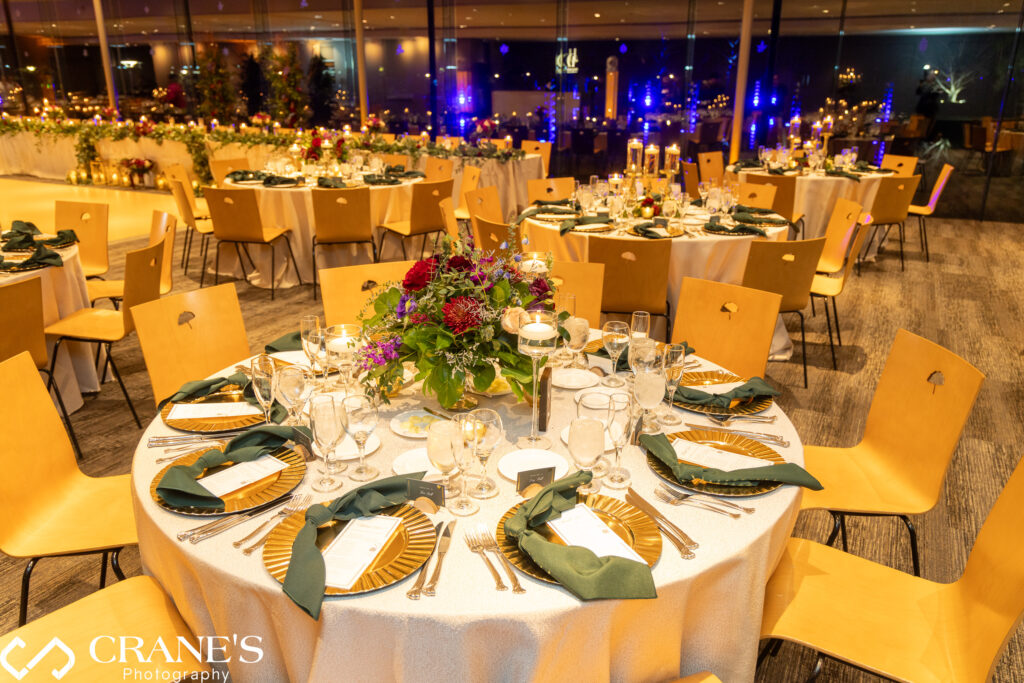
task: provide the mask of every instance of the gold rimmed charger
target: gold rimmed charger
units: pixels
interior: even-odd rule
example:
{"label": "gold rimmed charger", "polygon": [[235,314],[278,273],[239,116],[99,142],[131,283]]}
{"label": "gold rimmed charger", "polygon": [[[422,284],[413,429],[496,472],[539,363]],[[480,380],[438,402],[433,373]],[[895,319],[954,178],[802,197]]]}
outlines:
{"label": "gold rimmed charger", "polygon": [[41,263],[30,264],[26,266],[21,264],[27,259],[16,260],[4,259],[4,263],[10,263],[15,264],[10,268],[0,269],[0,272],[14,273],[29,272],[45,268],[51,264]]}
{"label": "gold rimmed charger", "polygon": [[[604,344],[602,336],[588,342],[585,346],[583,352],[593,354],[604,349]],[[656,341],[656,351],[661,352],[664,348],[666,343]]]}
{"label": "gold rimmed charger", "polygon": [[[169,419],[168,416],[173,406],[178,404],[169,402],[161,409],[160,417],[167,426],[181,431],[200,433],[212,433],[239,429],[265,423],[264,414],[227,417],[214,417]],[[206,396],[180,402],[182,404],[222,403],[245,402],[242,389],[236,385],[230,384],[218,391]]]}
{"label": "gold rimmed charger", "polygon": [[[621,500],[598,494],[590,494],[585,496],[578,496],[578,500],[592,509],[596,515],[652,567],[660,557],[662,545],[660,530],[652,518],[634,506]],[[522,501],[511,508],[501,517],[496,530],[496,538],[501,552],[517,569],[534,578],[550,583],[558,582],[541,568],[527,555],[521,551],[516,540],[505,535],[505,522],[518,511],[526,501]],[[545,525],[533,529],[553,543],[564,545],[563,541]]]}
{"label": "gold rimmed charger", "polygon": [[[328,586],[324,590],[327,596],[360,594],[384,588],[400,581],[413,573],[426,562],[433,550],[436,540],[436,533],[432,523],[421,511],[406,504],[383,509],[378,514],[400,518],[400,525],[373,562],[349,590]],[[299,531],[305,525],[305,509],[289,516],[273,529],[263,549],[263,564],[274,579],[283,583],[290,563],[293,543]],[[340,532],[348,522],[332,520],[318,528],[316,545],[322,551]]]}
{"label": "gold rimmed charger", "polygon": [[600,223],[602,224],[584,225],[578,225],[573,228],[573,232],[600,234],[610,232],[616,230],[615,226],[609,223]]}
{"label": "gold rimmed charger", "polygon": [[[744,455],[764,460],[769,463],[780,464],[786,462],[778,453],[761,442],[745,437],[712,429],[679,432],[666,435],[670,442],[681,440],[707,445],[727,452]],[[758,495],[777,489],[783,484],[779,482],[763,482],[754,486],[735,486],[722,484],[679,482],[666,464],[648,452],[646,457],[649,466],[657,476],[672,485],[693,491],[728,497],[746,497]]]}
{"label": "gold rimmed charger", "polygon": [[[769,396],[763,396],[742,400],[726,409],[719,406],[694,404],[676,400],[674,405],[693,412],[716,415],[748,415],[762,412],[772,406],[773,398]],[[707,386],[745,381],[743,378],[722,370],[711,370],[713,371],[687,372],[682,375],[679,385],[696,388]]]}
{"label": "gold rimmed charger", "polygon": [[[151,482],[150,490],[152,498],[160,507],[173,512],[194,516],[207,516],[229,514],[243,512],[272,502],[290,493],[301,483],[306,470],[305,459],[301,454],[292,449],[284,447],[275,450],[270,455],[286,463],[286,468],[222,497],[225,505],[224,510],[192,507],[181,507],[170,505],[161,498],[157,492],[157,486],[167,471],[173,466],[191,466],[204,453],[211,449],[207,447],[186,454],[160,470]],[[220,471],[235,464],[229,461],[222,465],[205,471],[204,476]]]}

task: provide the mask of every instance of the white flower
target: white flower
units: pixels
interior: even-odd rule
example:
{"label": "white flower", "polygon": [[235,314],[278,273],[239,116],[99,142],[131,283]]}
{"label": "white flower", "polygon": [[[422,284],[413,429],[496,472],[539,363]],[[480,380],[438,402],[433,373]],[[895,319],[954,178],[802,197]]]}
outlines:
{"label": "white flower", "polygon": [[519,329],[521,316],[525,312],[523,308],[519,307],[506,308],[501,317],[501,325],[504,330],[510,334],[517,334]]}

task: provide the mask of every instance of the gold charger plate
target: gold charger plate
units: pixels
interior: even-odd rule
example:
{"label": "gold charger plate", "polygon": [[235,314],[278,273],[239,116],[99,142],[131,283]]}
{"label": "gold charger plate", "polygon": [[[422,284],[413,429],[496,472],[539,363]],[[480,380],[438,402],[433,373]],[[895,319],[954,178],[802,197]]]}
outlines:
{"label": "gold charger plate", "polygon": [[[369,567],[349,590],[329,586],[325,587],[325,595],[353,595],[377,590],[396,583],[409,576],[425,563],[431,554],[436,542],[436,534],[433,524],[421,511],[406,504],[383,509],[379,514],[398,517],[401,521],[400,526]],[[263,549],[263,564],[274,579],[283,583],[291,560],[292,546],[296,536],[305,523],[305,509],[286,517],[271,533]],[[337,536],[347,522],[332,520],[319,528],[316,545],[322,550]]]}
{"label": "gold charger plate", "polygon": [[614,225],[601,223],[603,224],[585,225],[574,226],[573,231],[581,233],[589,233],[600,234],[610,232],[617,229]]}
{"label": "gold charger plate", "polygon": [[[762,412],[773,405],[773,398],[769,396],[764,396],[744,401],[729,408],[725,408],[674,401],[674,405],[693,412],[717,415],[748,415]],[[744,381],[744,379],[726,371],[715,370],[713,371],[691,372],[684,373],[679,383],[680,386],[696,387]]]}
{"label": "gold charger plate", "polygon": [[10,273],[30,272],[48,267],[51,264],[41,263],[31,264],[28,266],[22,266],[20,261],[13,261],[5,260],[5,263],[14,263],[13,267],[0,269],[0,271]]}
{"label": "gold charger plate", "polygon": [[[727,452],[745,455],[765,460],[772,463],[780,464],[786,462],[779,454],[764,444],[749,438],[712,429],[680,432],[666,435],[670,442],[681,439],[687,441],[708,445]],[[734,486],[718,484],[705,484],[683,483],[677,481],[671,470],[660,460],[648,452],[646,457],[649,466],[657,476],[671,485],[693,491],[727,497],[746,497],[758,495],[777,489],[783,484],[779,482],[764,482],[755,486]]]}
{"label": "gold charger plate", "polygon": [[[662,544],[661,535],[658,527],[652,518],[634,506],[621,500],[598,494],[590,494],[586,496],[578,496],[578,502],[583,502],[594,511],[596,515],[652,567],[660,559]],[[496,531],[496,538],[501,552],[517,569],[534,578],[550,583],[558,583],[528,556],[520,550],[516,541],[506,536],[504,529],[506,520],[513,516],[526,501],[522,501],[510,509],[500,518]],[[547,526],[543,526],[533,529],[553,543],[565,545]]]}
{"label": "gold charger plate", "polygon": [[[270,454],[288,464],[286,468],[227,495],[223,498],[225,505],[224,510],[190,507],[179,507],[168,504],[157,494],[157,486],[168,469],[175,466],[190,466],[205,452],[211,448],[202,448],[184,455],[160,470],[151,482],[150,492],[153,499],[160,507],[173,512],[194,516],[208,516],[239,513],[264,505],[285,496],[297,487],[303,478],[306,470],[305,459],[300,453],[290,448],[281,447]],[[211,474],[234,464],[229,461],[223,465],[207,470],[204,474]]]}
{"label": "gold charger plate", "polygon": [[[159,414],[166,426],[182,431],[200,433],[212,433],[243,428],[260,424],[265,422],[263,414],[231,417],[192,418],[178,419],[168,419],[169,412],[175,403],[167,403]],[[210,395],[180,402],[184,404],[239,402],[245,401],[242,390],[236,385],[231,384]]]}

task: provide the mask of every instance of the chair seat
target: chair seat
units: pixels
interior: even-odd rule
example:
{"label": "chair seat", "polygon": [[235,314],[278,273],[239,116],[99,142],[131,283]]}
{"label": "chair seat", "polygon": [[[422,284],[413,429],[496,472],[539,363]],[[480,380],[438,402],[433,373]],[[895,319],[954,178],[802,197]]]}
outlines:
{"label": "chair seat", "polygon": [[2,552],[15,557],[30,557],[94,551],[131,545],[138,542],[131,500],[129,474],[103,477],[89,477],[79,472],[55,484],[51,490],[39,493],[46,501],[37,509],[26,512],[23,520],[7,519],[2,533]]}
{"label": "chair seat", "polygon": [[[185,648],[178,645],[179,636],[196,647],[195,639],[170,598],[153,577],[135,576],[96,592],[0,637],[0,649],[4,649],[17,638],[28,644],[25,649],[15,648],[8,656],[8,662],[17,668],[24,667],[32,656],[53,638],[57,638],[76,654],[69,680],[121,680],[123,671],[131,671],[124,678],[143,680],[187,680],[192,672],[209,672],[208,666],[200,662]],[[159,639],[168,647],[171,663],[158,650],[144,663],[129,654],[127,664],[118,663],[120,635],[139,637],[146,655]],[[23,680],[28,681],[55,680],[50,672],[66,665],[66,655],[56,650],[49,655]],[[90,648],[95,639],[96,658],[89,656]],[[102,633],[113,638],[95,638]],[[180,652],[180,663],[175,663]]]}
{"label": "chair seat", "polygon": [[83,263],[82,265],[83,273],[86,278],[101,276],[109,271],[109,266],[105,267],[89,265]]}
{"label": "chair seat", "polygon": [[120,340],[125,336],[123,312],[106,309],[88,308],[79,310],[49,326],[44,330],[47,335],[111,342]]}
{"label": "chair seat", "polygon": [[454,214],[457,220],[463,221],[467,221],[471,220],[471,216],[467,208],[459,207],[454,210]]}
{"label": "chair seat", "polygon": [[932,207],[927,206],[923,206],[915,205],[911,204],[908,209],[908,213],[912,215],[927,216],[932,215],[933,211]]}
{"label": "chair seat", "polygon": [[205,235],[213,233],[213,228],[212,221],[210,221],[209,217],[196,217],[195,222],[195,230],[201,234]]}
{"label": "chair seat", "polygon": [[820,509],[881,514],[922,514],[931,509],[935,502],[934,496],[918,491],[914,481],[910,481],[889,464],[891,460],[885,453],[862,443],[849,448],[805,446],[805,466],[825,487],[820,491],[804,490],[800,509]]}
{"label": "chair seat", "polygon": [[413,230],[410,221],[396,221],[383,224],[380,226],[386,230],[396,233],[405,237],[416,235],[427,234],[434,232],[445,231],[444,226],[435,226],[425,230],[421,229]]}
{"label": "chair seat", "polygon": [[964,665],[966,659],[953,632],[970,627],[957,602],[958,584],[941,584],[916,577],[812,541],[792,537],[766,588],[761,637],[778,637],[805,645],[818,651],[897,680],[928,681],[972,680]]}
{"label": "chair seat", "polygon": [[830,297],[840,295],[843,285],[843,278],[834,278],[822,273],[815,273],[811,287],[811,293],[819,296]]}
{"label": "chair seat", "polygon": [[88,297],[90,302],[106,298],[116,298],[121,299],[124,295],[124,280],[88,280],[86,283]]}

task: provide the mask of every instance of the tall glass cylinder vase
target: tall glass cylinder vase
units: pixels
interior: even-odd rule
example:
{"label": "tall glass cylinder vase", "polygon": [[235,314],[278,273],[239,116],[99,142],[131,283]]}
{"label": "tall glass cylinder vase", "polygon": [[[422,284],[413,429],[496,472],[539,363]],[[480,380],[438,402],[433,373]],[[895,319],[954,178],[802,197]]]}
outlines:
{"label": "tall glass cylinder vase", "polygon": [[538,392],[539,388],[539,370],[541,359],[545,358],[554,350],[558,333],[556,319],[554,313],[547,311],[526,311],[521,314],[518,332],[518,352],[531,357],[533,369],[532,376],[533,398],[531,436],[521,437],[516,444],[521,448],[547,449],[551,444],[550,439],[540,436],[538,432],[539,410]]}

